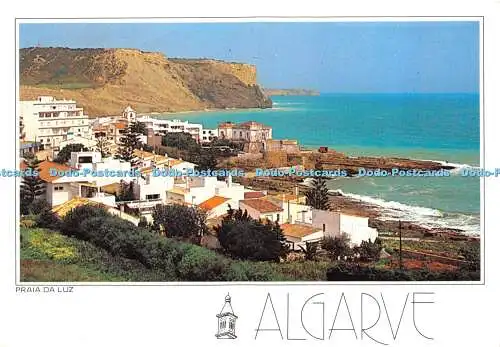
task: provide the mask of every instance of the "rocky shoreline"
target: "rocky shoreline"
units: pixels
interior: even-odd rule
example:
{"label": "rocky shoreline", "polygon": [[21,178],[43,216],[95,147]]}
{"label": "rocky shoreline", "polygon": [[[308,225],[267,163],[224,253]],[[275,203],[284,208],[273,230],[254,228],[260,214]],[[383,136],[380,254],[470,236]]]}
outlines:
{"label": "rocky shoreline", "polygon": [[[377,229],[385,235],[389,236],[399,236],[399,221],[393,220],[386,220],[380,217],[383,217],[379,206],[345,196],[340,193],[332,193],[330,195],[330,206],[334,209],[347,214],[369,217],[369,225]],[[447,228],[429,228],[410,221],[401,220],[401,235],[406,238],[431,239],[451,241],[464,241],[477,239],[477,237],[467,235],[462,230]],[[240,177],[234,179],[238,182],[254,189],[258,189],[267,190],[269,194],[288,193],[292,193],[298,186],[299,192],[303,193],[307,190],[307,186],[300,179],[282,178],[275,177],[256,178]]]}

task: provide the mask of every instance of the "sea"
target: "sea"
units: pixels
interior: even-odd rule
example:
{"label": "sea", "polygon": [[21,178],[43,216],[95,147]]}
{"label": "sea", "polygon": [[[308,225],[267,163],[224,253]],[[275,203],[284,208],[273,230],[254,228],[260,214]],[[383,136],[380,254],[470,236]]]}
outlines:
{"label": "sea", "polygon": [[253,120],[273,127],[273,138],[297,139],[302,147],[313,148],[322,146],[354,156],[386,156],[447,162],[459,168],[448,177],[360,177],[338,178],[327,181],[329,189],[364,202],[377,205],[385,219],[411,221],[427,227],[444,227],[458,229],[470,235],[480,235],[481,183],[479,177],[463,177],[460,170],[465,167],[477,168],[481,165],[480,144],[480,96],[476,94],[324,94],[317,96],[272,96],[273,108],[180,113],[160,115],[163,119],[182,119],[203,124],[204,128],[216,128],[218,123],[224,121],[242,122]]}

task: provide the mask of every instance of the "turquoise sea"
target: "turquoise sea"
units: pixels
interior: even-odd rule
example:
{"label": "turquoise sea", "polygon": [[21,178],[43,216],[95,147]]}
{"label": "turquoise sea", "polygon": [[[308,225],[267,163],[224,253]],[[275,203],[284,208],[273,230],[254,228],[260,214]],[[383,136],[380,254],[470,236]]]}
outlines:
{"label": "turquoise sea", "polygon": [[[261,122],[273,128],[273,138],[283,138],[298,139],[302,147],[326,146],[351,155],[390,156],[441,161],[446,161],[462,166],[480,167],[480,99],[478,94],[324,94],[320,96],[273,96],[273,108],[261,110],[236,110],[169,114],[158,117],[181,119],[202,123],[204,127],[215,128],[219,122],[226,121],[241,122],[251,120]],[[480,192],[480,178],[464,178],[456,171],[450,177],[432,178],[369,177],[341,178],[328,181],[329,189],[339,190],[345,194],[378,205],[387,219],[398,219],[414,221],[424,225],[457,228],[469,233],[479,234]]]}

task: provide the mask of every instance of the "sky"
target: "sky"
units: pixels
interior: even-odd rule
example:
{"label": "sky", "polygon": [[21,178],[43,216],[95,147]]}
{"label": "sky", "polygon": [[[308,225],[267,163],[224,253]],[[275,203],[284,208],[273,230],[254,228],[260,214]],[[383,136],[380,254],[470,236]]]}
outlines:
{"label": "sky", "polygon": [[265,88],[302,88],[319,90],[324,93],[477,93],[479,89],[479,22],[270,22],[238,23],[91,23],[19,24],[19,46],[23,48],[32,46],[86,48],[94,47],[115,48],[135,48],[147,51],[160,51],[168,57],[212,58],[253,64],[257,66],[258,82]]}

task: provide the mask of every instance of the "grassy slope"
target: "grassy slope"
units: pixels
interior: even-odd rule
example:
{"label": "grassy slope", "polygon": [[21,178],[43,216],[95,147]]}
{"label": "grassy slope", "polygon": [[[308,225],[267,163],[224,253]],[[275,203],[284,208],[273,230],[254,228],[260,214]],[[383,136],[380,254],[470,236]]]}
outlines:
{"label": "grassy slope", "polygon": [[74,282],[131,281],[146,281],[161,280],[161,275],[147,269],[141,264],[135,261],[119,257],[112,256],[107,252],[87,242],[67,237],[55,232],[45,229],[35,229],[21,228],[21,281]]}
{"label": "grassy slope", "polygon": [[[38,282],[96,282],[111,281],[115,282],[128,281],[140,282],[153,281],[175,281],[176,279],[168,278],[169,274],[158,272],[147,268],[137,261],[111,255],[102,249],[88,242],[68,237],[46,229],[36,228],[32,229],[21,227],[21,281]],[[322,281],[326,280],[326,271],[332,264],[326,261],[304,261],[285,263],[232,261],[233,266],[239,268],[246,268],[250,267],[256,271],[272,272],[274,280],[289,281]]]}

